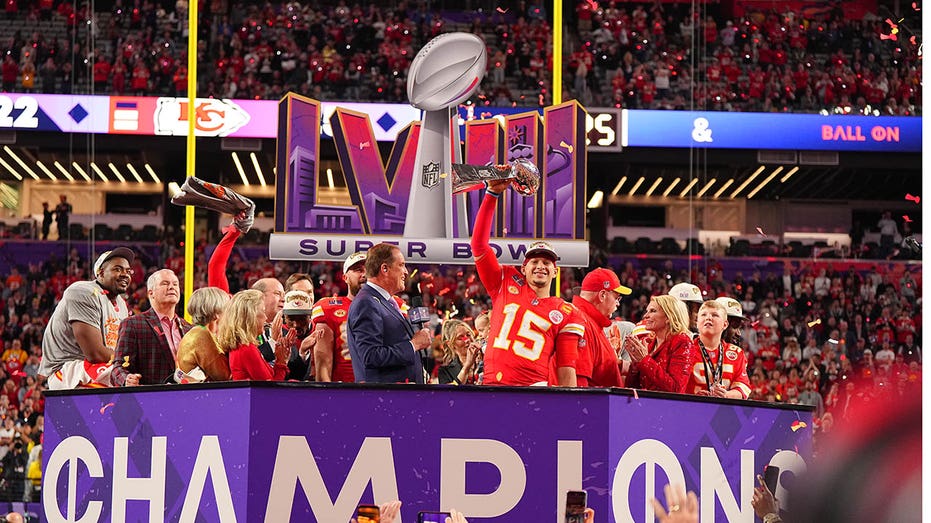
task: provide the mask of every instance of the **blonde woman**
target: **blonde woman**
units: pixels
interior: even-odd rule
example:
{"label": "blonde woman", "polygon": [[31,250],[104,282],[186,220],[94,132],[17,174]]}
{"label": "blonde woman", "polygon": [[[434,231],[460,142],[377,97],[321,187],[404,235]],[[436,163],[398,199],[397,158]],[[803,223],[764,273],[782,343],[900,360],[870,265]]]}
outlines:
{"label": "blonde woman", "polygon": [[290,355],[290,344],[282,343],[275,345],[275,359],[273,368],[269,367],[258,348],[257,341],[268,319],[265,311],[264,294],[260,291],[252,289],[237,292],[230,301],[219,322],[218,337],[219,346],[229,357],[232,380],[282,381],[288,373],[287,361]]}
{"label": "blonde woman", "polygon": [[443,322],[442,337],[442,347],[444,355],[437,377],[440,384],[450,383],[461,384],[474,384],[476,376],[473,371],[480,352],[480,343],[476,341],[476,334],[469,325],[462,320],[450,319]]}
{"label": "blonde woman", "polygon": [[230,299],[229,294],[217,287],[206,287],[195,290],[191,295],[187,308],[191,316],[194,327],[185,334],[180,343],[177,355],[177,365],[188,381],[224,381],[230,379],[231,374],[227,355],[220,348],[216,337],[220,319]]}
{"label": "blonde woman", "polygon": [[642,323],[652,335],[647,341],[634,336],[628,336],[625,345],[632,362],[626,380],[626,387],[680,393],[684,392],[689,379],[692,347],[689,331],[689,317],[687,308],[683,302],[670,295],[660,295],[652,298],[642,319]]}

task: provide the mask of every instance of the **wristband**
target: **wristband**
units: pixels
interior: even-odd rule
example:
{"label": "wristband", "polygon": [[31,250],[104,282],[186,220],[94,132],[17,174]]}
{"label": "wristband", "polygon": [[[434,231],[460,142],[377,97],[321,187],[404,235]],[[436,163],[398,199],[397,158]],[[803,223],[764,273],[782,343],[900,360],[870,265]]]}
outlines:
{"label": "wristband", "polygon": [[498,197],[499,199],[502,194],[503,193],[498,193],[493,191],[486,186],[486,190],[485,194],[493,197],[497,199]]}

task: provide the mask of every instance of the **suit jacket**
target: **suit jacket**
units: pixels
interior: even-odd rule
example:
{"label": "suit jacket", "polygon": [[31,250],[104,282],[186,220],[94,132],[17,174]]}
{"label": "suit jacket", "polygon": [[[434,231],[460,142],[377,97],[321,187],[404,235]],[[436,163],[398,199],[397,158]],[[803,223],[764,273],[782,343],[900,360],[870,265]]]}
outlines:
{"label": "suit jacket", "polygon": [[361,289],[349,307],[347,331],[347,340],[355,377],[357,382],[369,382],[386,383],[407,382],[424,383],[422,362],[419,353],[414,350],[410,341],[415,333],[413,327],[391,301],[387,300],[367,283]]}
{"label": "suit jacket", "polygon": [[[115,355],[115,367],[112,374],[114,384],[123,385],[126,375],[133,373],[141,374],[140,384],[162,384],[175,372],[176,364],[162,326],[156,313],[152,308],[140,314],[131,316],[121,322]],[[178,315],[174,318],[180,327],[182,338],[193,326]]]}

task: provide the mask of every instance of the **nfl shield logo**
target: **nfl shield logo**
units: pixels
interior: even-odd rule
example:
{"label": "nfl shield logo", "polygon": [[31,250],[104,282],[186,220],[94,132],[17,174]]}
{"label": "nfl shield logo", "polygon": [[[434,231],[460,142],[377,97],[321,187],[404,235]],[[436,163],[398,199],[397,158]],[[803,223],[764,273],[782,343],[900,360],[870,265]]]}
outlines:
{"label": "nfl shield logo", "polygon": [[434,161],[423,166],[422,175],[422,186],[426,188],[430,189],[438,185],[440,177],[440,165]]}

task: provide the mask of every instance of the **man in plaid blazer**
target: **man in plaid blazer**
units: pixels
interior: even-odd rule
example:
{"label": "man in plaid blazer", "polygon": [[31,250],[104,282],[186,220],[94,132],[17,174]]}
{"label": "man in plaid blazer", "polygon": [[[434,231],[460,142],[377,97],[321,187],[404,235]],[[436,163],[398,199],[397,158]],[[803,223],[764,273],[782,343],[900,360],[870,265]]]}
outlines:
{"label": "man in plaid blazer", "polygon": [[178,278],[171,269],[162,269],[152,274],[147,281],[147,293],[151,308],[143,313],[129,317],[121,323],[115,356],[115,363],[112,380],[115,385],[163,384],[175,372],[177,349],[184,334],[193,326],[175,313],[175,309],[180,299],[180,286]]}

